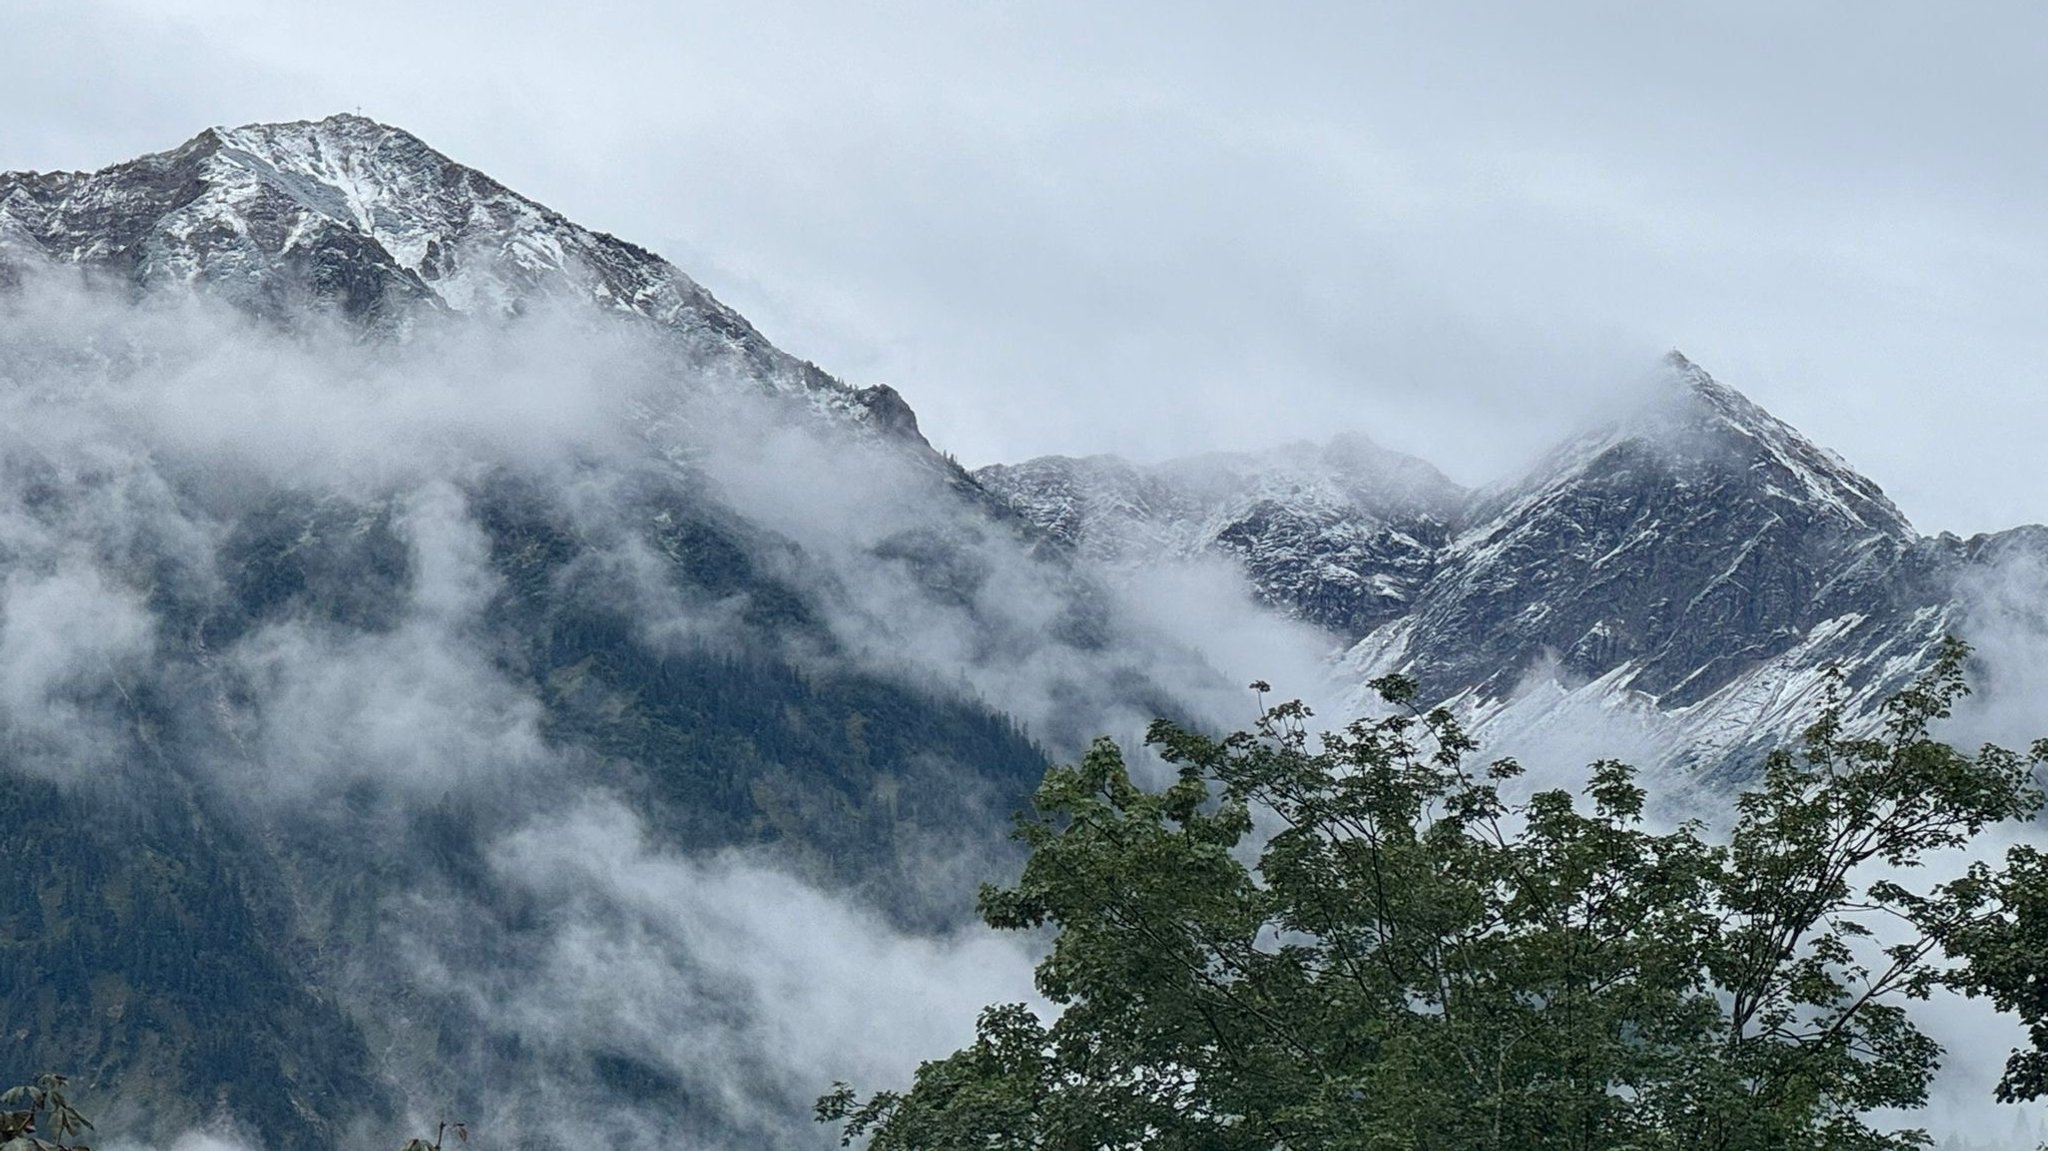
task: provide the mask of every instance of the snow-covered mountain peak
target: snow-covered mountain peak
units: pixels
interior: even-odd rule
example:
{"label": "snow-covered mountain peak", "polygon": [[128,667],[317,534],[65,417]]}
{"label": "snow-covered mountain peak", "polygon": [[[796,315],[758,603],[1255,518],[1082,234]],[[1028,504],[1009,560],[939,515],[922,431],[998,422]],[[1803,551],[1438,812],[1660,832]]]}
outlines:
{"label": "snow-covered mountain peak", "polygon": [[700,377],[758,387],[895,438],[923,444],[908,405],[888,387],[854,389],[782,351],[673,264],[635,245],[581,226],[437,151],[411,133],[358,116],[339,115],[320,120],[209,129],[179,147],[90,173],[0,173],[0,277],[14,264],[41,261],[82,267],[144,287],[195,285],[261,315],[290,320],[317,305],[359,321],[403,330],[428,315],[515,316],[551,302],[568,302],[659,327]]}
{"label": "snow-covered mountain peak", "polygon": [[212,128],[177,148],[92,173],[0,174],[0,216],[54,260],[128,271],[143,282],[177,280],[275,291],[292,279],[355,315],[416,301],[461,314],[513,313],[550,294],[579,296],[674,327],[705,330],[736,346],[767,344],[751,327],[674,267],[649,252],[582,227],[429,147],[412,134],[352,114],[322,120]]}
{"label": "snow-covered mountain peak", "polygon": [[[201,138],[218,141],[217,154],[223,164],[244,168],[250,177],[335,221],[350,223],[374,238],[406,269],[431,276],[435,246],[454,242],[483,218],[528,240],[547,228],[568,223],[541,206],[515,194],[483,174],[459,165],[407,132],[354,115],[337,115],[320,121],[249,125],[230,129],[214,129]],[[480,301],[451,297],[443,284],[442,300],[462,310]],[[549,253],[559,266],[560,252]]]}
{"label": "snow-covered mountain peak", "polygon": [[701,329],[738,345],[767,344],[743,319],[716,301],[683,272],[643,249],[576,225],[558,213],[437,151],[412,134],[354,114],[307,121],[212,129],[199,139],[217,141],[210,166],[212,198],[231,206],[282,195],[307,212],[370,238],[443,306],[458,313],[515,313],[545,296],[568,294],[672,326]]}
{"label": "snow-covered mountain peak", "polygon": [[1813,519],[1847,535],[1875,535],[1903,544],[1919,538],[1906,518],[1875,484],[1834,453],[1823,448],[1676,350],[1645,381],[1636,404],[1618,417],[1560,445],[1524,475],[1481,492],[1472,520],[1475,524],[1502,517],[1518,518],[1566,490],[1588,485],[1672,484],[1704,491],[1741,492],[1768,505],[1797,506],[1801,519]]}
{"label": "snow-covered mountain peak", "polygon": [[1674,352],[1645,380],[1632,409],[1558,447],[1526,475],[1478,494],[1408,620],[1360,644],[1354,663],[1419,669],[1444,696],[1467,690],[1475,700],[1502,700],[1539,666],[1571,683],[1608,683],[1667,709],[1690,707],[1793,651],[1836,621],[1855,617],[1880,633],[1905,619],[1916,652],[1929,641],[1919,586],[1926,548],[1905,518],[1872,482],[1700,366]]}

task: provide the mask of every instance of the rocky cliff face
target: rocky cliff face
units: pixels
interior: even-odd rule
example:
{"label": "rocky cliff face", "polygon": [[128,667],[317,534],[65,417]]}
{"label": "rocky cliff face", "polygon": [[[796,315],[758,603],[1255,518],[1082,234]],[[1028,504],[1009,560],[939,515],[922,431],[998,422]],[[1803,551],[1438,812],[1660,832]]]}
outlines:
{"label": "rocky cliff face", "polygon": [[1447,652],[1442,677],[1496,695],[1510,687],[1538,653],[1554,653],[1564,674],[1590,680],[1625,664],[1635,668],[1630,683],[1674,706],[1696,702],[1746,668],[1786,651],[1818,624],[1852,614],[1886,618],[1916,596],[1911,568],[1920,539],[1876,487],[1692,364],[1675,359],[1640,413],[1557,449],[1524,479],[1475,497],[1414,615],[1415,637]]}

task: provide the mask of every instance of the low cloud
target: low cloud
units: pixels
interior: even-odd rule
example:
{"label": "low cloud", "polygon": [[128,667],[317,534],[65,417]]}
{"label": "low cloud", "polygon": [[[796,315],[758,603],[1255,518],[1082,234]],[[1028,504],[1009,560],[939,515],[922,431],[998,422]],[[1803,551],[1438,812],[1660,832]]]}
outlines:
{"label": "low cloud", "polygon": [[[780,400],[691,374],[665,336],[545,312],[502,325],[422,326],[402,340],[373,339],[317,320],[283,332],[193,298],[124,299],[54,276],[0,301],[0,728],[12,766],[78,780],[96,764],[186,772],[256,840],[339,837],[279,874],[300,913],[349,936],[321,940],[323,976],[360,1020],[413,1127],[476,1071],[476,1130],[606,1137],[623,1146],[728,1145],[828,1145],[808,1106],[835,1078],[888,1087],[969,1038],[979,1006],[1030,996],[1031,942],[966,927],[923,934],[768,848],[740,853],[681,840],[618,785],[665,765],[612,763],[549,730],[549,698],[504,614],[514,592],[616,611],[643,645],[672,652],[762,643],[810,674],[882,676],[1009,713],[1053,746],[1073,749],[1101,730],[1136,736],[1158,708],[1204,709],[1220,681],[1191,642],[1211,605],[1251,627],[1235,587],[1177,591],[1171,618],[1128,612],[1100,584],[1000,522],[936,458],[820,422]],[[958,835],[905,842],[901,860],[955,912],[1008,849]],[[784,633],[749,622],[758,597],[792,595],[809,621]],[[138,755],[144,704],[164,717],[167,762]],[[412,828],[453,810],[458,828],[422,849]],[[419,1018],[402,1007],[422,995],[453,1013]],[[215,1135],[188,1134],[176,1151],[225,1147]],[[693,564],[717,569],[701,588],[677,575]],[[516,511],[545,521],[506,527],[506,490]],[[537,547],[569,558],[520,567]],[[956,763],[966,793],[980,765]],[[544,583],[513,590],[511,571]]]}
{"label": "low cloud", "polygon": [[[676,841],[547,731],[547,702],[490,614],[507,592],[499,545],[543,546],[489,523],[492,485],[517,480],[579,551],[549,578],[619,609],[643,644],[672,651],[761,639],[748,614],[767,585],[792,591],[817,626],[774,637],[778,654],[814,672],[884,675],[1009,713],[1060,755],[1105,732],[1132,744],[1159,711],[1228,731],[1256,718],[1248,680],[1265,679],[1335,720],[1348,712],[1330,637],[1259,606],[1234,565],[1203,560],[1112,579],[1050,554],[987,512],[934,458],[814,423],[778,401],[691,376],[660,337],[546,311],[512,324],[421,330],[387,343],[317,324],[282,333],[197,301],[133,303],[52,281],[0,303],[0,733],[14,765],[54,776],[112,762],[131,746],[120,700],[182,652],[188,664],[157,687],[204,717],[203,771],[253,820],[293,818],[339,793],[366,789],[403,816],[468,801],[483,809],[466,889],[429,875],[392,900],[361,956],[336,962],[361,1013],[389,1008],[387,978],[458,1009],[487,1039],[466,1049],[493,1088],[475,1126],[676,1146],[675,1101],[684,1099],[702,1143],[828,1144],[807,1119],[808,1100],[838,1077],[886,1087],[968,1039],[980,1005],[1030,997],[1031,942],[973,929],[921,936],[774,855]],[[2048,567],[2002,569],[1973,608],[1988,685],[1962,718],[2007,741],[2029,717]],[[1655,724],[1587,704],[1545,744],[1562,781],[1585,759],[1655,747]],[[699,542],[669,530],[685,512],[714,519],[748,573],[735,587],[685,588],[675,576]],[[389,549],[389,571],[251,570],[250,556],[300,559],[356,545]],[[949,878],[985,874],[992,845],[966,844],[926,869]],[[417,1057],[416,1020],[374,1025],[394,1068]],[[1958,1075],[1974,1077],[1996,1034],[1961,1028]],[[400,833],[369,828],[366,857]],[[525,1055],[489,1064],[499,1039]],[[274,531],[236,552],[253,523]],[[216,1151],[193,1134],[176,1151]]]}
{"label": "low cloud", "polygon": [[[508,900],[528,904],[539,930],[518,930],[495,951],[502,960],[481,972],[473,964],[475,922],[495,915],[428,900],[403,910],[421,988],[462,1002],[487,1034],[529,1047],[528,1081],[487,1084],[485,1113],[471,1120],[479,1130],[530,1130],[535,1123],[556,1124],[560,1140],[602,1136],[628,1146],[828,1146],[833,1140],[807,1118],[809,1103],[837,1078],[874,1086],[906,1083],[916,1064],[968,1042],[981,1005],[1031,999],[1031,942],[972,928],[933,936],[905,934],[881,916],[789,874],[760,851],[696,855],[655,842],[638,816],[615,800],[593,795],[503,836],[487,853]],[[647,1095],[642,1108],[621,1105],[622,1079]],[[670,1111],[687,1098],[691,1116]]]}
{"label": "low cloud", "polygon": [[119,745],[102,735],[116,697],[142,674],[154,648],[152,619],[139,593],[112,581],[104,571],[83,562],[54,567],[45,574],[11,571],[0,583],[0,733],[16,761],[31,770],[61,776],[104,769]]}

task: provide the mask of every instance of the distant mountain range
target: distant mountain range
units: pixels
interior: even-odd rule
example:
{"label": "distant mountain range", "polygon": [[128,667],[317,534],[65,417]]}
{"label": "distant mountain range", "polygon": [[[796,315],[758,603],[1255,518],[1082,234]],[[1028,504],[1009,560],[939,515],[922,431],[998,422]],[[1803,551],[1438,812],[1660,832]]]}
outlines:
{"label": "distant mountain range", "polygon": [[[2048,530],[1922,537],[1872,482],[1679,355],[1659,368],[1640,408],[1561,446],[1520,479],[1474,492],[1364,437],[1155,464],[1053,457],[965,472],[923,438],[911,406],[889,386],[854,387],[780,350],[676,267],[633,244],[582,228],[388,125],[340,117],[206,132],[181,147],[93,173],[0,173],[0,300],[59,290],[114,312],[88,340],[28,311],[0,333],[0,390],[20,418],[0,443],[0,665],[0,731],[0,772],[12,801],[0,821],[0,1068],[68,1070],[143,1136],[223,1123],[272,1148],[329,1148],[448,1107],[505,1147],[601,1138],[621,1146],[814,1146],[807,1100],[834,1075],[764,1043],[776,998],[635,903],[618,872],[759,859],[914,936],[955,922],[973,882],[1014,862],[993,844],[1053,754],[1153,713],[1210,721],[1228,686],[1193,653],[1126,617],[1118,592],[1142,573],[1189,560],[1235,564],[1260,604],[1330,634],[1330,672],[1361,710],[1367,678],[1407,670],[1498,745],[1624,720],[1636,753],[1705,781],[1738,775],[1812,719],[1832,666],[1860,716],[1924,667],[1944,635],[1967,627],[1967,581],[2016,555],[2048,557]],[[351,483],[216,458],[126,412],[205,348],[103,345],[128,308],[187,298],[229,306],[274,360],[317,318],[397,365],[450,332],[564,316],[635,342],[616,405],[623,439],[578,443],[542,462],[459,440]],[[582,854],[541,850],[584,825],[642,854],[587,875]],[[559,974],[582,947],[611,956],[614,997],[586,1002]]]}
{"label": "distant mountain range", "polygon": [[1113,569],[1206,554],[1235,558],[1264,603],[1335,632],[1349,647],[1339,674],[1355,684],[1396,669],[1419,676],[1429,698],[1462,707],[1489,741],[1510,746],[1550,725],[1619,709],[1633,716],[1650,742],[1637,748],[1685,765],[1742,772],[1762,749],[1790,740],[1818,713],[1830,667],[1841,670],[1850,715],[1866,714],[1923,668],[1945,636],[1967,630],[1961,587],[1990,564],[2044,551],[2048,533],[2034,526],[1967,539],[1921,536],[1873,482],[1675,352],[1649,382],[1639,408],[1557,447],[1525,475],[1478,491],[1463,491],[1425,462],[1380,448],[1359,435],[1256,454],[1203,456],[1140,468],[1114,457],[1049,457],[977,470],[975,477],[1054,538]]}

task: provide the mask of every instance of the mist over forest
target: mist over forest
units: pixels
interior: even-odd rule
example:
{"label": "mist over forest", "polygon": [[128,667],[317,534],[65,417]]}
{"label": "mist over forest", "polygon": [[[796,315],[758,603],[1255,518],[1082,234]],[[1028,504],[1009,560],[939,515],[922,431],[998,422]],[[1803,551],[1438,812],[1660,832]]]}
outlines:
{"label": "mist over forest", "polygon": [[[921,1056],[964,1038],[980,1003],[1029,995],[1030,945],[968,928],[974,886],[1015,867],[1003,829],[1049,755],[1073,756],[1097,732],[1135,740],[1156,712],[1240,724],[1253,705],[1195,644],[1242,639],[1258,617],[1240,585],[1216,573],[1138,595],[1042,554],[937,463],[678,369],[659,339],[571,309],[366,340],[344,321],[311,316],[285,330],[202,298],[146,299],[51,274],[5,300],[4,719],[9,766],[26,801],[14,834],[62,909],[33,939],[48,963],[83,954],[91,986],[68,992],[47,968],[21,966],[13,993],[44,1062],[96,1048],[155,1114],[273,1146],[310,1137],[278,1113],[303,1088],[237,1074],[262,1059],[236,1017],[273,1010],[273,1050],[330,1028],[347,1074],[336,1118],[366,1125],[458,1106],[475,1128],[566,1139],[588,1130],[655,1147],[696,1126],[700,1138],[816,1142],[808,1101],[837,1075],[903,1078]],[[1282,621],[1251,637],[1266,661],[1315,668],[1325,639]],[[244,1001],[240,985],[274,930],[298,953],[267,975],[280,1007]],[[163,1052],[163,1028],[212,1030],[228,1054]],[[158,945],[199,944],[193,972],[166,971]],[[173,927],[135,919],[155,897],[194,917]],[[139,887],[138,906],[100,906],[107,885]],[[226,1107],[203,1108],[215,1076],[235,1084]],[[86,1041],[104,1011],[118,1036]]]}
{"label": "mist over forest", "polygon": [[[61,272],[35,272],[6,299],[4,693],[8,762],[37,818],[17,823],[76,924],[42,938],[53,961],[84,944],[103,974],[72,994],[113,1022],[107,1072],[142,1082],[165,1139],[182,1125],[262,1146],[359,1137],[455,1108],[477,1129],[552,1140],[822,1143],[808,1100],[835,1078],[900,1083],[919,1061],[963,1042],[981,1004],[1025,999],[1040,941],[978,930],[965,916],[975,883],[1010,876],[1020,857],[1002,833],[1047,760],[1074,758],[1097,733],[1134,747],[1155,714],[1227,731],[1257,714],[1243,683],[1263,675],[1339,719],[1364,711],[1341,636],[1261,596],[1228,551],[1192,550],[1137,564],[1090,564],[1036,536],[941,460],[687,366],[660,336],[560,303],[514,319],[424,320],[402,338],[365,337],[343,317],[308,314],[283,327],[202,296],[127,293]],[[1534,665],[1496,704],[1486,749],[1532,766],[1531,786],[1572,782],[1591,758],[1619,754],[1662,768],[1655,703],[1588,693],[1554,659]],[[1985,688],[1955,721],[1958,739],[2019,738],[2038,682],[2040,560],[2026,550],[1970,576],[1965,603]],[[264,966],[277,1051],[319,1026],[341,1038],[339,1128],[301,1128],[277,1113],[250,1047],[163,1060],[159,1028],[237,1027],[248,966]],[[1949,1004],[1942,1013],[1964,1115],[2018,1032]],[[1726,792],[1675,766],[1658,787],[1664,818],[1719,815]],[[180,987],[149,939],[203,939],[196,963],[236,971],[228,985]],[[48,970],[39,973],[44,1060],[81,1041]],[[193,924],[149,927],[141,903],[99,905],[109,884],[189,908]],[[211,1113],[193,1103],[217,1076],[235,1088]],[[150,875],[199,851],[217,871]],[[288,932],[299,955],[264,957],[268,931]]]}
{"label": "mist over forest", "polygon": [[[259,16],[227,0],[168,15],[113,2],[0,18],[0,403],[0,1089],[58,1071],[104,1150],[306,1151],[399,1145],[454,1120],[482,1147],[827,1148],[842,1140],[819,1106],[839,1082],[912,1099],[951,1052],[986,1053],[990,1005],[1019,1004],[1050,1028],[1099,970],[1062,958],[1069,919],[1014,910],[1032,860],[1073,858],[1014,833],[1063,778],[1114,754],[1177,835],[1245,800],[1148,732],[1221,739],[1302,700],[1303,748],[1337,747],[1390,714],[1390,682],[1476,739],[1456,773],[1512,759],[1494,782],[1520,835],[1551,788],[1596,804],[1595,763],[1626,760],[1645,794],[1632,832],[1728,844],[1773,760],[1825,715],[1872,741],[1960,638],[1969,690],[1931,729],[1942,747],[2029,749],[2048,729],[2048,532],[2020,444],[2037,417],[2035,214],[2001,192],[2033,187],[2011,115],[2048,74],[2002,48],[1964,70],[1955,37],[1888,13],[1779,19],[1784,61],[1703,17],[1463,21],[1417,9],[1246,24],[1164,10],[833,14],[784,5],[688,31],[622,0],[570,30],[515,10]],[[1840,1107],[1883,1132],[1923,1126],[1940,1149],[2030,1148],[2048,1137],[2039,1101],[1993,1102],[2010,1054],[2036,1046],[2022,1021],[1931,977],[1907,1017],[1939,1045],[1923,1107]],[[1873,855],[1854,891],[1933,890],[2045,845],[2031,809],[1904,866]],[[1292,825],[1266,794],[1215,858],[1254,870]],[[1895,922],[1813,962],[1840,979],[1912,936]],[[1825,93],[1863,93],[1924,155]],[[1254,931],[1248,954],[1270,958],[1313,930]],[[94,93],[50,60],[118,63]],[[530,87],[478,112],[513,59]],[[1924,66],[1876,69],[1917,35]],[[2032,925],[2017,896],[1985,921]],[[1854,1050],[1871,1067],[1912,1044]],[[1710,56],[1745,62],[1704,85]]]}

